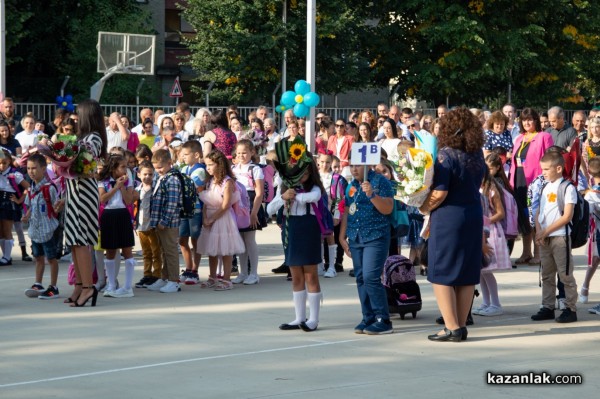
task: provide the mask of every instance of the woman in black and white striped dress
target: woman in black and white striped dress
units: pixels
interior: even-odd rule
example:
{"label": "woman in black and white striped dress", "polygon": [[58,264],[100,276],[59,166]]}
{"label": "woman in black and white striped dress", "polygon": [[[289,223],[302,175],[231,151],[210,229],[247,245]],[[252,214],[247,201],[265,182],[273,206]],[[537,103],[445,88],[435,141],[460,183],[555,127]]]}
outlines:
{"label": "woman in black and white striped dress", "polygon": [[[97,296],[97,291],[93,284],[92,272],[93,268],[90,247],[97,245],[99,226],[98,220],[99,202],[97,183],[94,178],[67,179],[67,189],[65,223],[65,229],[66,245],[71,246],[76,278],[76,284],[72,295],[64,301],[74,307],[84,306],[91,297],[93,307]],[[106,154],[106,132],[102,110],[98,102],[90,99],[78,104],[77,111],[79,118],[79,130],[78,137],[81,144],[85,143],[96,157],[104,158]]]}

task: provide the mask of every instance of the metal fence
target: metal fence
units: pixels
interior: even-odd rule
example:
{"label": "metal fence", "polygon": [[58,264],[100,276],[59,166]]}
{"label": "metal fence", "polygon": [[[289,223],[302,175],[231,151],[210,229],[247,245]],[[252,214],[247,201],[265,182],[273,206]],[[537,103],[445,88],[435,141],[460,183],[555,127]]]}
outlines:
{"label": "metal fence", "polygon": [[[163,105],[141,105],[109,104],[104,104],[102,107],[105,115],[109,115],[113,112],[117,112],[123,115],[127,115],[135,124],[140,123],[139,118],[140,110],[144,108],[149,108],[155,111],[160,109],[167,113],[171,113],[175,112],[175,106]],[[51,122],[54,118],[54,113],[56,109],[56,104],[52,103],[15,103],[15,113],[20,116],[30,113],[37,118],[43,119]],[[376,115],[376,107],[354,108],[322,108],[316,107],[316,112],[322,112],[328,115],[335,120],[339,118],[347,120],[349,116],[352,112],[361,111],[365,109],[369,110]],[[256,110],[257,106],[237,106],[239,115],[246,120],[251,113]],[[436,109],[418,109],[425,115],[436,116]],[[570,122],[573,114],[576,110],[565,110],[565,120]],[[209,106],[210,111],[213,112],[219,109],[227,108],[227,106]],[[273,109],[269,108],[271,114],[276,120],[280,119],[278,114],[273,112]],[[192,106],[191,109],[194,115],[202,107]]]}

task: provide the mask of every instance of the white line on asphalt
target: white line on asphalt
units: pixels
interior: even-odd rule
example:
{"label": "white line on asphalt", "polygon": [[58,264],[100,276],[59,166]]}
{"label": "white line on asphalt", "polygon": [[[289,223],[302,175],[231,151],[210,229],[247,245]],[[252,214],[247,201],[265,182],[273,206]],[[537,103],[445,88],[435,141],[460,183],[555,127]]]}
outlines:
{"label": "white line on asphalt", "polygon": [[360,339],[354,339],[348,340],[329,342],[325,342],[298,346],[270,349],[248,352],[237,353],[196,358],[166,362],[114,369],[85,373],[64,376],[37,380],[24,381],[6,384],[0,384],[0,389],[26,385],[31,385],[50,382],[93,376],[128,371],[132,371],[150,368],[175,365],[210,360],[221,359],[261,354],[285,351],[310,348],[348,343],[362,340]]}

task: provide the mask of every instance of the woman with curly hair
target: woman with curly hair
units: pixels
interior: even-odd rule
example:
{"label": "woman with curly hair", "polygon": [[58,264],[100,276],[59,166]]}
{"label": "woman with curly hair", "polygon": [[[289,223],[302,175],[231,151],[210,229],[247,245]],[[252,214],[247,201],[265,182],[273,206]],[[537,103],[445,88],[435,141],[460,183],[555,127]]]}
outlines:
{"label": "woman with curly hair", "polygon": [[458,342],[467,338],[466,322],[473,298],[475,284],[479,284],[482,261],[483,225],[483,214],[479,191],[486,166],[481,149],[484,142],[483,129],[480,120],[466,108],[461,107],[449,112],[442,118],[438,138],[439,151],[434,168],[434,179],[431,192],[419,210],[423,213],[430,213],[430,234],[428,252],[429,265],[427,278],[431,283],[446,327],[441,331],[428,337],[431,341],[451,341]]}

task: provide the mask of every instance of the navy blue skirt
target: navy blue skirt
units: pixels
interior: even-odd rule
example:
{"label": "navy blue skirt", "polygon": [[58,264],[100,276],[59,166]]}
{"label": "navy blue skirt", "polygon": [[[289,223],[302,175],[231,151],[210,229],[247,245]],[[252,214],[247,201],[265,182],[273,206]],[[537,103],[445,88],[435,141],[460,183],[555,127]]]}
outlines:
{"label": "navy blue skirt", "polygon": [[105,209],[102,214],[100,222],[100,247],[103,249],[117,249],[133,247],[135,243],[134,240],[134,232],[130,212],[125,208],[121,208],[119,209]]}
{"label": "navy blue skirt", "polygon": [[315,265],[321,262],[321,232],[315,215],[304,215],[302,216],[293,216],[287,217],[288,228],[288,243],[285,249],[285,264],[291,267],[296,266]]}

